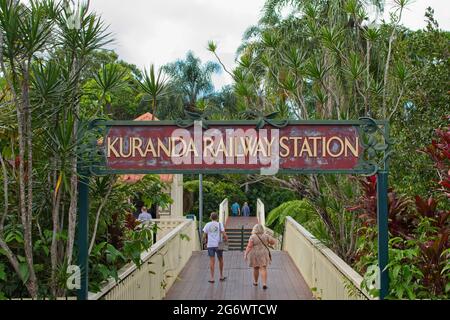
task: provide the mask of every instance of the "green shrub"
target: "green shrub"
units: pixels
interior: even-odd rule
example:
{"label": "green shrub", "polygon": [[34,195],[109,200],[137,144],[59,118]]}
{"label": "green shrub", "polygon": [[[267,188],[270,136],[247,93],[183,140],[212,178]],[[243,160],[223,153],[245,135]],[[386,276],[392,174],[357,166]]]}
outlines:
{"label": "green shrub", "polygon": [[255,183],[250,186],[249,191],[246,195],[250,206],[255,206],[258,198],[264,203],[266,212],[269,212],[279,206],[286,202],[295,200],[299,197],[293,191],[277,187],[273,185],[269,185],[261,183]]}
{"label": "green shrub", "polygon": [[285,220],[287,216],[291,216],[295,220],[304,226],[312,224],[314,220],[318,220],[314,209],[308,200],[292,200],[284,203],[279,206],[271,211],[268,215],[267,219],[266,224],[276,232],[282,234],[284,230],[284,226]]}
{"label": "green shrub", "polygon": [[[215,182],[204,180],[203,183],[203,200],[204,206],[203,210],[204,214],[204,220],[208,220],[210,213],[214,211],[218,212],[220,203],[226,198],[227,198],[230,204],[236,201],[241,204],[247,200],[245,193],[240,188],[238,184],[220,181],[221,182]],[[190,192],[194,194],[194,203],[191,209],[186,213],[198,215],[199,205],[198,199],[199,197],[199,180],[192,180],[184,182],[184,188],[185,192]],[[255,213],[256,207],[253,210]]]}

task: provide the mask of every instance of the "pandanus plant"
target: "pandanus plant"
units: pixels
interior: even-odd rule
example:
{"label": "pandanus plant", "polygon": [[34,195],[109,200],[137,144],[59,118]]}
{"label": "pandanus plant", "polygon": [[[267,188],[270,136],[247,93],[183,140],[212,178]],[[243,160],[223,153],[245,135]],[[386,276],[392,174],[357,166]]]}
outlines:
{"label": "pandanus plant", "polygon": [[106,65],[102,65],[100,70],[94,76],[94,80],[99,91],[99,102],[105,104],[105,113],[109,115],[112,113],[112,106],[111,95],[115,89],[119,89],[125,85],[127,78],[126,76],[127,70],[123,68],[118,64],[108,64]]}
{"label": "pandanus plant", "polygon": [[[15,109],[11,113],[17,126],[17,138],[8,143],[11,150],[17,150],[17,164],[9,174],[9,179],[17,181],[17,193],[4,192],[4,199],[8,198],[9,208],[16,208],[21,222],[13,221],[13,210],[4,210],[0,220],[0,246],[11,267],[22,281],[32,299],[43,293],[39,285],[45,283],[40,277],[49,276],[52,296],[62,295],[65,289],[58,277],[60,266],[72,265],[76,231],[78,171],[78,156],[77,151],[83,143],[77,138],[81,125],[79,120],[85,116],[79,106],[82,93],[83,72],[91,53],[111,41],[102,20],[95,14],[89,11],[89,3],[82,2],[74,12],[68,1],[35,1],[0,0],[0,66],[9,94],[9,104]],[[42,238],[41,229],[44,224],[40,212],[48,212],[52,222],[46,227],[51,229],[50,260],[45,256],[39,256],[35,249],[36,228]],[[23,229],[24,238],[20,250],[10,247],[3,234],[4,225],[16,224]],[[35,269],[38,264],[49,265],[48,272]]]}
{"label": "pandanus plant", "polygon": [[149,70],[150,71],[144,70],[143,75],[143,79],[139,83],[140,88],[147,94],[150,96],[151,102],[151,110],[152,116],[151,121],[156,116],[157,108],[157,102],[167,93],[168,85],[168,78],[164,74],[162,69],[157,70],[156,72],[155,67],[152,63]]}

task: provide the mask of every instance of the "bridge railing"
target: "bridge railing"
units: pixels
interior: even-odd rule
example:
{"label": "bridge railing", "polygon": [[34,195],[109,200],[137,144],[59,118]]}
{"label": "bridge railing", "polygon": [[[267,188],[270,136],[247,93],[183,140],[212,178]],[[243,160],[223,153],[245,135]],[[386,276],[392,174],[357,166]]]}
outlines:
{"label": "bridge railing", "polygon": [[291,217],[287,217],[285,221],[285,230],[283,240],[283,251],[288,252],[310,288],[313,290],[317,298],[331,300],[364,300],[371,299],[369,294],[361,289],[361,283],[363,279],[360,275],[339,257],[298,223]]}
{"label": "bridge railing", "polygon": [[219,222],[220,222],[224,225],[225,225],[228,218],[229,212],[228,203],[228,199],[226,198],[220,203],[219,208]]}
{"label": "bridge railing", "polygon": [[110,279],[105,285],[100,292],[88,295],[90,300],[150,300],[148,299],[158,300],[163,299],[194,251],[200,250],[197,230],[196,225],[196,221],[185,219],[187,220],[177,221],[164,220],[158,221],[160,226],[176,223],[177,225],[168,231],[168,226],[165,233],[161,231],[161,238],[147,251],[141,254],[142,265],[139,267],[132,263],[128,264],[119,271],[119,280]]}
{"label": "bridge railing", "polygon": [[266,233],[268,234],[277,240],[277,242],[273,248],[276,250],[281,250],[282,239],[282,235],[277,234],[272,230],[266,226],[265,219],[265,206],[263,202],[258,198],[257,201],[257,207],[256,214],[258,221],[258,223],[262,225],[264,228]]}
{"label": "bridge railing", "polygon": [[172,219],[152,219],[152,220],[139,225],[138,228],[141,227],[147,226],[147,227],[151,226],[155,224],[157,225],[156,237],[156,241],[158,241],[161,239],[171,231],[177,227],[177,226],[186,221],[187,220],[182,218],[176,219],[170,218]]}
{"label": "bridge railing", "polygon": [[257,201],[257,207],[256,214],[258,221],[258,223],[265,227],[265,207],[263,202],[258,198]]}

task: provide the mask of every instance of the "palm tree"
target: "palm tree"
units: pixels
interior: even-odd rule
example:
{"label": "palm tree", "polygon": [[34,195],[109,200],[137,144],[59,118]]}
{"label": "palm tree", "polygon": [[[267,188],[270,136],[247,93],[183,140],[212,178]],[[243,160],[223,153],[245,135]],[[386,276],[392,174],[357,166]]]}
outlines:
{"label": "palm tree", "polygon": [[105,113],[109,115],[112,113],[111,106],[111,93],[116,89],[118,89],[124,86],[126,82],[126,76],[127,70],[123,68],[118,64],[112,63],[114,64],[103,64],[97,74],[94,75],[94,80],[97,88],[99,92],[99,99],[100,103],[105,103]]}
{"label": "palm tree", "polygon": [[151,105],[152,121],[154,116],[156,116],[157,108],[157,101],[163,97],[167,92],[168,84],[168,80],[163,73],[163,69],[159,69],[158,72],[155,72],[155,68],[153,64],[150,67],[150,71],[144,70],[143,77],[142,81],[139,82],[140,87],[144,92],[150,96],[151,100]]}
{"label": "palm tree", "polygon": [[186,55],[185,60],[178,60],[163,67],[166,73],[172,77],[171,85],[182,97],[184,105],[188,109],[195,110],[197,102],[200,98],[208,97],[214,90],[214,86],[212,82],[212,75],[220,71],[220,66],[214,62],[206,62],[204,65],[199,58],[195,57],[193,53],[190,50]]}

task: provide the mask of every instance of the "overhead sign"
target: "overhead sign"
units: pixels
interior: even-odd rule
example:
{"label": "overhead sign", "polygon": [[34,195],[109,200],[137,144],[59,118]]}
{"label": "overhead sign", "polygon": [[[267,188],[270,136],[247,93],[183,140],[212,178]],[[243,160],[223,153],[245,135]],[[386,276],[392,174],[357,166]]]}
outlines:
{"label": "overhead sign", "polygon": [[190,120],[168,121],[110,121],[96,120],[91,122],[81,139],[88,139],[92,142],[83,144],[77,149],[80,158],[78,162],[79,182],[79,217],[78,221],[79,237],[79,261],[81,273],[81,287],[78,293],[80,299],[88,299],[88,261],[89,179],[91,175],[134,173],[253,173],[267,174],[288,173],[340,173],[377,175],[378,258],[380,274],[380,298],[384,298],[389,292],[388,263],[388,159],[391,154],[388,121],[376,121],[367,117],[353,121],[284,121],[271,119],[266,117],[253,121],[207,121],[199,122]]}
{"label": "overhead sign", "polygon": [[206,127],[204,123],[197,122],[186,128],[178,127],[175,122],[159,121],[133,122],[122,122],[112,121],[105,123],[106,130],[100,148],[103,159],[97,169],[106,173],[159,173],[163,172],[182,173],[206,173],[243,172],[267,174],[285,173],[302,171],[309,172],[349,172],[362,173],[371,171],[363,154],[366,150],[362,135],[360,122],[342,121],[328,122],[324,121],[308,122],[292,121],[279,127],[268,124],[258,129],[253,121],[216,122],[210,121]]}

